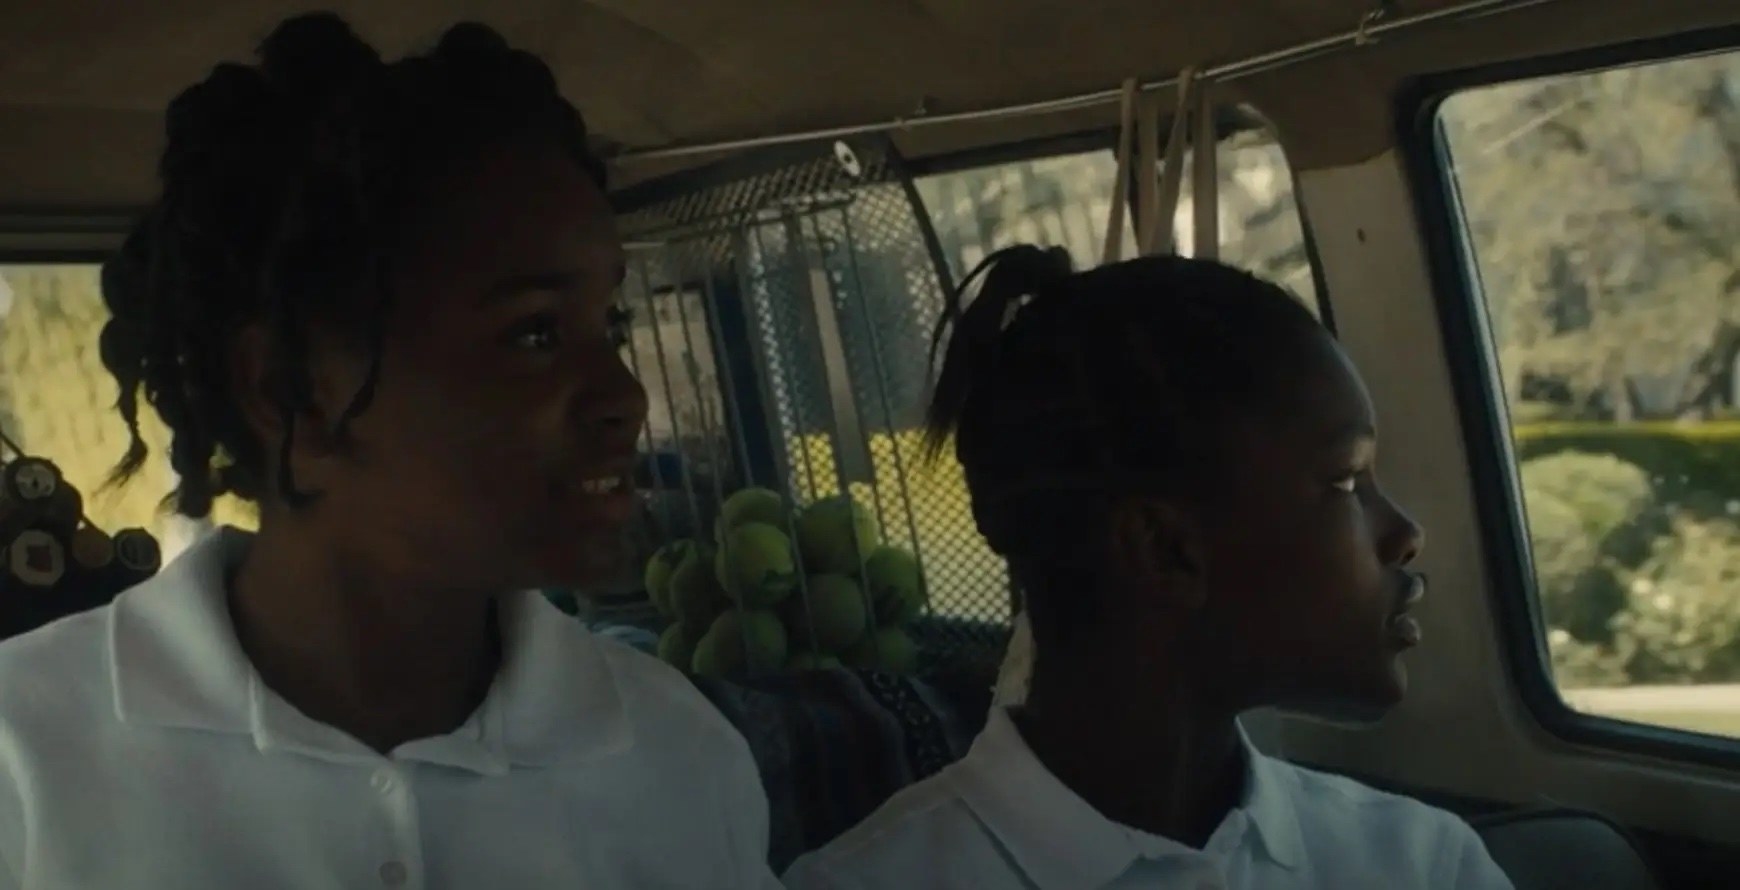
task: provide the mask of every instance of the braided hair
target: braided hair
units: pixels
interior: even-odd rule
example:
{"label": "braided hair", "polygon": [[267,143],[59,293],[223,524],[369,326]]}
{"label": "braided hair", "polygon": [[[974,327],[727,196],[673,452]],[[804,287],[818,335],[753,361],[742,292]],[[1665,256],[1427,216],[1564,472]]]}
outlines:
{"label": "braided hair", "polygon": [[[1075,274],[1065,251],[1021,245],[994,252],[956,291],[938,329],[932,355],[949,338],[927,417],[927,442],[933,458],[953,436],[956,456],[963,467],[977,527],[995,552],[1007,559],[1038,631],[1058,632],[1093,608],[1093,590],[1103,579],[1111,509],[1120,497],[1141,493],[1194,497],[1219,470],[1217,434],[1227,413],[1270,401],[1306,334],[1322,328],[1305,306],[1278,286],[1221,263],[1168,256],[1141,258]],[[976,297],[963,309],[966,295],[981,278]]]}
{"label": "braided hair", "polygon": [[[258,48],[258,65],[222,64],[170,103],[159,173],[162,190],[102,272],[102,292],[111,316],[100,337],[100,356],[119,386],[118,409],[132,437],[111,481],[123,482],[137,473],[149,456],[138,429],[141,394],[172,433],[168,458],[181,481],[171,498],[178,513],[203,518],[217,497],[230,494],[258,502],[270,492],[295,507],[314,496],[298,490],[289,461],[298,414],[310,408],[309,347],[314,330],[339,335],[368,355],[367,375],[329,432],[342,445],[351,422],[368,408],[377,378],[388,311],[393,302],[390,248],[410,209],[436,177],[504,141],[534,139],[559,147],[602,188],[605,168],[588,146],[586,126],[544,63],[479,23],[454,25],[428,53],[387,64],[336,15],[314,14],[285,21]],[[283,421],[278,442],[263,441],[247,421],[229,365],[230,345],[243,330],[258,326],[268,334],[267,399]]]}

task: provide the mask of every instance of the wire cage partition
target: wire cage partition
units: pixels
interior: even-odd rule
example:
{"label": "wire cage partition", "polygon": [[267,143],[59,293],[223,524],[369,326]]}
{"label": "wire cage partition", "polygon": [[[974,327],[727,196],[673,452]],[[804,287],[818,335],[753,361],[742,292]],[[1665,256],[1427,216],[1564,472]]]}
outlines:
{"label": "wire cage partition", "polygon": [[[892,147],[880,140],[786,148],[673,182],[632,190],[619,198],[621,224],[630,248],[630,268],[621,299],[629,317],[624,356],[647,389],[652,407],[641,441],[645,511],[634,538],[643,558],[671,540],[710,538],[720,526],[721,506],[735,491],[750,488],[775,490],[796,509],[846,495],[872,517],[879,544],[904,550],[916,561],[926,595],[921,616],[906,625],[925,673],[947,662],[996,660],[1009,628],[1011,593],[1007,569],[975,530],[961,470],[949,453],[932,464],[921,448],[931,341],[951,284],[927,219]],[[799,557],[799,589],[784,610],[795,633],[811,623],[812,574]],[[876,634],[879,612],[865,600],[867,633]],[[631,594],[622,598],[625,609],[648,608]],[[796,541],[795,512],[786,513],[787,533]]]}

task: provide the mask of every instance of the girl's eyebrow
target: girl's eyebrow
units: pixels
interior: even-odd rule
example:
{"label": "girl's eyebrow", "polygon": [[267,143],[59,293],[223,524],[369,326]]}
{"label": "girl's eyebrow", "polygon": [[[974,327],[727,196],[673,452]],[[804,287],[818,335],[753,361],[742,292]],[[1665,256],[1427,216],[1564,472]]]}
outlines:
{"label": "girl's eyebrow", "polygon": [[1362,419],[1343,424],[1334,430],[1329,436],[1325,437],[1326,444],[1333,447],[1339,447],[1359,444],[1376,440],[1377,434],[1374,425],[1368,420]]}
{"label": "girl's eyebrow", "polygon": [[514,274],[502,278],[486,290],[481,302],[486,305],[531,292],[562,292],[574,290],[580,281],[580,273],[576,270],[551,271]]}

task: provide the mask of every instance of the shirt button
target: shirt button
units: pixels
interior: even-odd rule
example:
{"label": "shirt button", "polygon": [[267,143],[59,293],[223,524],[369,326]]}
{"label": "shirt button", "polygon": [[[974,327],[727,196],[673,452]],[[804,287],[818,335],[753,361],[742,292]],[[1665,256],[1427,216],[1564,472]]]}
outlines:
{"label": "shirt button", "polygon": [[374,773],[370,781],[371,787],[378,792],[384,794],[391,792],[396,786],[396,779],[391,770],[382,768]]}
{"label": "shirt button", "polygon": [[406,882],[408,875],[407,867],[401,862],[395,860],[383,863],[379,869],[379,877],[382,883],[388,886],[401,886]]}

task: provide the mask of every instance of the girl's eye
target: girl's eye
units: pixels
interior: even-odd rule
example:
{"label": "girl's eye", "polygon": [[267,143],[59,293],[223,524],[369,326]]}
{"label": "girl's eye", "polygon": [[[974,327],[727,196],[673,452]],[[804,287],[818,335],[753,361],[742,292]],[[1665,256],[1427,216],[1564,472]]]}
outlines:
{"label": "girl's eye", "polygon": [[540,352],[552,350],[560,344],[560,334],[558,321],[554,316],[540,315],[525,319],[511,328],[508,334],[508,340],[515,348]]}
{"label": "girl's eye", "polygon": [[1342,492],[1348,494],[1352,494],[1356,492],[1358,484],[1358,472],[1348,472],[1335,479],[1332,483],[1333,487]]}
{"label": "girl's eye", "polygon": [[634,316],[632,311],[620,305],[615,305],[609,310],[606,317],[607,335],[610,342],[619,349],[628,345],[631,341],[631,332]]}

